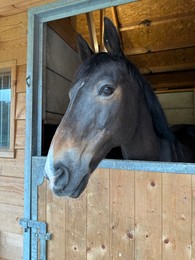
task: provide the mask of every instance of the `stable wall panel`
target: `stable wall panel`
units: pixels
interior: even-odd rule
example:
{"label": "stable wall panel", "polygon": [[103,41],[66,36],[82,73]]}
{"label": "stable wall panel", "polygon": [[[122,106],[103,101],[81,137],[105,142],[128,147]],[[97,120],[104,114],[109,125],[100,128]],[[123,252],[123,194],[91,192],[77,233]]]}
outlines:
{"label": "stable wall panel", "polygon": [[[0,231],[0,249],[1,247],[0,254],[0,259],[14,259],[21,260],[23,259],[22,257],[23,251],[22,253],[23,243],[23,235],[15,234],[7,232],[4,232]],[[13,257],[13,251],[14,253],[14,258]]]}
{"label": "stable wall panel", "polygon": [[[22,39],[27,37],[27,13],[25,12],[23,13],[14,15],[7,17],[1,17],[0,28],[0,42],[7,42],[12,41],[13,43],[17,40]],[[0,5],[0,11],[1,9],[1,3]],[[3,2],[8,2],[6,1],[5,1]]]}
{"label": "stable wall panel", "polygon": [[15,141],[15,149],[25,149],[25,136],[26,138],[25,131],[26,121],[24,120],[16,120],[16,130],[15,134],[16,132],[15,136],[16,140]]}
{"label": "stable wall panel", "polygon": [[[24,182],[22,178],[17,178],[4,176],[0,176],[0,203],[4,203],[12,205],[23,206],[24,194],[23,192]],[[13,171],[15,170],[13,169],[12,169]]]}
{"label": "stable wall panel", "polygon": [[[53,232],[53,240],[48,241],[48,260],[53,259],[56,253],[59,260],[72,259],[106,259],[155,259],[167,260],[178,259],[192,259],[192,252],[194,252],[194,222],[193,218],[194,210],[194,202],[192,176],[163,173],[130,171],[107,169],[97,169],[92,175],[86,190],[78,199],[57,198],[50,191],[43,193],[46,188],[46,183],[38,189],[43,189],[39,194],[40,212],[49,225],[49,232]],[[64,246],[60,252],[59,245]]]}
{"label": "stable wall panel", "polygon": [[25,151],[23,150],[16,150],[15,153],[15,158],[6,159],[4,158],[0,158],[0,176],[6,176],[18,178],[19,177],[23,178],[24,174],[24,161]]}
{"label": "stable wall panel", "polygon": [[24,120],[26,117],[26,93],[17,93],[16,98],[16,113],[15,118],[18,119]]}

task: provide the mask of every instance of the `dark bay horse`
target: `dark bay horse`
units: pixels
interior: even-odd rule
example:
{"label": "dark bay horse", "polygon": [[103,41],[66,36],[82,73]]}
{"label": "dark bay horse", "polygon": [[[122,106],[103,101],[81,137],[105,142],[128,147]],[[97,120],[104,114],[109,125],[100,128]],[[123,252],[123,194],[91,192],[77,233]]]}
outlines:
{"label": "dark bay horse", "polygon": [[[142,76],[134,65],[125,58],[120,45],[120,41],[115,27],[109,19],[105,17],[104,44],[107,52],[102,52],[95,54],[90,48],[85,40],[80,35],[78,38],[78,47],[80,56],[83,62],[76,74],[74,83],[70,91],[70,102],[67,110],[53,138],[48,154],[45,167],[45,175],[50,181],[50,186],[54,193],[59,196],[67,196],[75,198],[79,196],[86,186],[90,175],[95,169],[99,163],[113,147],[120,146],[124,159],[160,161],[172,161],[195,162],[195,126],[191,126],[191,130],[187,126],[177,128],[172,131],[169,128],[164,114],[156,96],[148,83]],[[189,132],[182,145],[182,139],[177,138],[182,128],[185,133]]]}

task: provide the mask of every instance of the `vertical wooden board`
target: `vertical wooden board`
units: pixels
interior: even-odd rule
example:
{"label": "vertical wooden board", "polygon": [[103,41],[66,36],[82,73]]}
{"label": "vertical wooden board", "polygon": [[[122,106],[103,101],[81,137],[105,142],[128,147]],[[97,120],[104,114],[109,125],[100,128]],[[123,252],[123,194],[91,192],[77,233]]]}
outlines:
{"label": "vertical wooden board", "polygon": [[152,260],[161,259],[161,188],[161,173],[149,172],[135,172],[135,259],[148,259]]}
{"label": "vertical wooden board", "polygon": [[3,175],[8,177],[8,176],[17,178],[18,177],[22,178],[24,175],[24,158],[25,154],[24,150],[16,150],[15,157],[16,158],[10,159],[0,158],[0,176],[4,176]]}
{"label": "vertical wooden board", "polygon": [[109,250],[110,246],[109,241],[109,169],[100,169],[98,168],[92,175],[89,182],[87,190],[87,259],[90,260],[109,259]]}
{"label": "vertical wooden board", "polygon": [[24,66],[17,66],[17,81],[16,92],[19,93],[25,93],[26,91],[26,76],[27,78],[26,73],[26,65],[22,65]]}
{"label": "vertical wooden board", "polygon": [[43,183],[43,184],[38,187],[38,221],[42,221],[45,222],[46,220],[47,210],[46,212],[47,208],[46,209],[47,205],[47,180],[45,179]]}
{"label": "vertical wooden board", "polygon": [[15,119],[25,119],[26,117],[26,94],[24,93],[19,93],[17,94],[16,105],[16,112]]}
{"label": "vertical wooden board", "polygon": [[69,259],[76,259],[80,260],[82,259],[86,259],[86,192],[84,191],[80,197],[76,199],[72,199],[68,198],[66,200],[66,222],[65,226],[66,242],[66,260]]}
{"label": "vertical wooden board", "polygon": [[195,175],[192,175],[192,259],[194,260],[195,258]]}
{"label": "vertical wooden board", "polygon": [[191,255],[192,223],[191,207],[192,203],[191,198],[191,175],[164,174],[163,177],[163,220],[162,249],[162,259],[166,260],[179,259],[184,259],[186,260],[191,259]]}
{"label": "vertical wooden board", "polygon": [[0,259],[15,259],[20,260],[18,259],[23,259],[22,256],[23,239],[23,235],[16,234],[7,232],[4,232],[0,231]]}
{"label": "vertical wooden board", "polygon": [[15,145],[15,149],[24,149],[25,147],[25,125],[26,121],[24,120],[17,120],[16,123],[16,132]]}
{"label": "vertical wooden board", "polygon": [[130,171],[120,170],[110,170],[110,227],[111,231],[110,235],[111,247],[110,259],[134,259],[134,198],[134,172]]}
{"label": "vertical wooden board", "polygon": [[66,217],[65,210],[65,198],[63,197],[58,197],[54,195],[50,189],[47,189],[47,203],[46,208],[47,212],[46,221],[48,224],[48,229],[52,234],[52,238],[49,242],[48,240],[47,254],[47,258],[48,260],[59,259],[59,260],[68,259],[64,256],[66,255],[65,244],[66,231],[65,230],[65,215]]}
{"label": "vertical wooden board", "polygon": [[16,178],[12,177],[0,176],[0,203],[4,203],[12,205],[23,206],[24,200],[24,193],[23,195],[24,189],[23,191],[24,186],[24,182],[23,178]]}

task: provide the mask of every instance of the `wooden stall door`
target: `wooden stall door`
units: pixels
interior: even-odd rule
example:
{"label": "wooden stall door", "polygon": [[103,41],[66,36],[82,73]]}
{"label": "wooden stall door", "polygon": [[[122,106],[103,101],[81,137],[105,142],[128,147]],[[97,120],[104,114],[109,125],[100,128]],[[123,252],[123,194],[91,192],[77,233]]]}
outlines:
{"label": "wooden stall door", "polygon": [[134,260],[178,260],[182,259],[189,260],[195,259],[195,227],[194,223],[195,205],[195,180],[194,176],[151,172],[139,172],[123,170],[103,169],[98,168],[92,175],[86,190],[78,199],[63,198],[59,198],[52,194],[46,182],[39,188],[38,215],[39,221],[46,221],[48,224],[48,229],[52,234],[52,239],[48,241],[47,250],[47,259],[72,260],[72,259],[85,260],[98,260],[102,259],[109,260],[113,259]]}

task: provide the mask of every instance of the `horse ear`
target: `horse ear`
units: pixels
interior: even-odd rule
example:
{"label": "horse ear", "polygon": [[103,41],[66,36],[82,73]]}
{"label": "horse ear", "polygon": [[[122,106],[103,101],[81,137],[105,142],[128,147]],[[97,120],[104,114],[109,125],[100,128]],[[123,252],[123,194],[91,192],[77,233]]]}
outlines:
{"label": "horse ear", "polygon": [[118,33],[115,26],[114,25],[111,20],[106,17],[104,19],[104,43],[105,47],[109,54],[116,56],[119,56],[123,55],[122,48],[121,50],[121,45]]}
{"label": "horse ear", "polygon": [[86,60],[88,58],[93,54],[94,54],[93,50],[90,48],[88,44],[83,37],[79,34],[78,33],[77,40],[77,46],[79,54],[80,57],[82,62]]}

